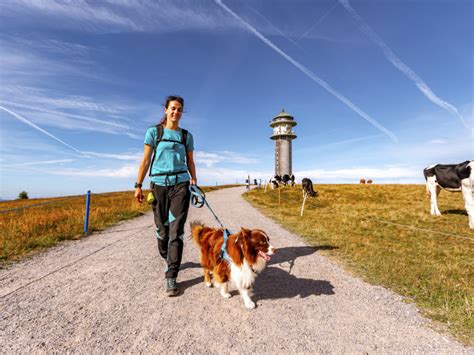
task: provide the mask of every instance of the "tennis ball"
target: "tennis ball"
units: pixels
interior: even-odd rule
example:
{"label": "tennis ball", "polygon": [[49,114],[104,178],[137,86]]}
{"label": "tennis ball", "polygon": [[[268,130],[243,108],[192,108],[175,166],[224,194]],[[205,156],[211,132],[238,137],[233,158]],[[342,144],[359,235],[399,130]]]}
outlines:
{"label": "tennis ball", "polygon": [[155,200],[154,194],[151,192],[149,192],[147,196],[147,203],[152,204]]}

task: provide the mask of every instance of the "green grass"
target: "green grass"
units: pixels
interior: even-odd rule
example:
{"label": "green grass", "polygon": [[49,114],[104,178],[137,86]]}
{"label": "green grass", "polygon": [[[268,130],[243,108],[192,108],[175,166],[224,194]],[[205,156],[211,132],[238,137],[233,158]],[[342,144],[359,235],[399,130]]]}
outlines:
{"label": "green grass", "polygon": [[468,228],[468,217],[465,213],[461,194],[442,192],[439,199],[439,207],[443,215],[437,218],[429,214],[430,203],[424,186],[418,185],[316,185],[320,197],[307,199],[303,217],[300,217],[302,198],[300,187],[277,190],[254,190],[245,194],[245,198],[274,220],[293,232],[304,237],[313,245],[328,245],[334,247],[322,252],[338,260],[354,273],[371,283],[385,286],[415,302],[428,317],[444,323],[452,334],[465,343],[472,344],[474,335],[474,232]]}
{"label": "green grass", "polygon": [[[0,214],[0,268],[11,262],[53,246],[64,240],[77,239],[83,238],[85,207],[85,196],[72,196],[68,197],[22,200],[0,202],[0,211],[8,210],[27,206],[31,207]],[[138,204],[135,200],[133,191],[97,194],[91,194],[91,201],[89,219],[89,233],[107,228],[121,221],[139,216],[146,212],[151,210],[151,206],[146,203]],[[223,185],[202,188],[204,192],[214,191],[222,188],[238,186],[239,185]],[[48,203],[44,205],[33,206],[31,205]],[[149,191],[144,191],[145,196]]]}

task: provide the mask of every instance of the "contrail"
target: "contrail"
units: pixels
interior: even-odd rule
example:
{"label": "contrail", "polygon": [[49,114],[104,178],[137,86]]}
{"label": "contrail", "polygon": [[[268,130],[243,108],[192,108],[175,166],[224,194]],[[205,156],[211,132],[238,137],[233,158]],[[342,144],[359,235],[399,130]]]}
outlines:
{"label": "contrail", "polygon": [[349,13],[353,19],[357,22],[362,32],[364,32],[375,44],[381,48],[386,58],[407,77],[412,80],[421,92],[432,102],[459,118],[464,126],[469,129],[472,129],[467,123],[454,106],[438,97],[418,75],[409,67],[399,59],[396,55],[373,30],[369,26],[356,11],[352,8],[347,0],[339,0],[339,1]]}
{"label": "contrail", "polygon": [[71,149],[81,154],[82,155],[87,156],[87,154],[61,140],[50,133],[36,125],[30,121],[14,112],[2,106],[0,106],[0,108],[24,123],[28,124],[29,125],[37,130],[50,137]]}
{"label": "contrail", "polygon": [[318,21],[314,24],[306,31],[300,36],[300,39],[305,37],[308,34],[328,16],[334,9],[338,4],[337,0],[332,7],[322,16],[320,17]]}
{"label": "contrail", "polygon": [[304,74],[317,83],[334,96],[375,127],[387,135],[393,142],[398,142],[398,140],[394,133],[393,133],[363,111],[341,94],[340,94],[324,81],[318,77],[306,67],[298,62],[288,55],[264,36],[225,5],[222,2],[222,0],[215,0],[215,2],[230,14],[267,45],[274,50],[297,68],[304,73]]}
{"label": "contrail", "polygon": [[275,26],[262,14],[255,9],[246,4],[244,5],[247,7],[262,18],[274,29],[283,36],[283,37],[296,46],[301,49],[303,49],[297,42],[292,39],[282,32],[279,28]]}

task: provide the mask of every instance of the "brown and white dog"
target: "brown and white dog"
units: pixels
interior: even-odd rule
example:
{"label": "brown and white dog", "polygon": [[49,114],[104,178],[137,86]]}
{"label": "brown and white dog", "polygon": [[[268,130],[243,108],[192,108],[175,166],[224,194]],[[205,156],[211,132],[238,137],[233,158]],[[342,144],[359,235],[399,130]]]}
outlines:
{"label": "brown and white dog", "polygon": [[[256,277],[265,267],[266,263],[275,252],[275,248],[270,245],[269,237],[264,231],[256,229],[251,230],[243,228],[236,234],[232,234],[228,237],[226,247],[228,258],[224,259],[221,250],[224,241],[223,230],[221,229],[207,227],[199,222],[191,222],[192,237],[197,245],[200,249],[200,262],[203,268],[205,285],[212,288],[213,282],[220,287],[220,293],[225,298],[231,297],[228,286],[229,281],[232,281],[238,289],[243,299],[245,306],[250,309],[255,308],[255,304],[250,297]],[[213,280],[210,278],[212,273]]]}

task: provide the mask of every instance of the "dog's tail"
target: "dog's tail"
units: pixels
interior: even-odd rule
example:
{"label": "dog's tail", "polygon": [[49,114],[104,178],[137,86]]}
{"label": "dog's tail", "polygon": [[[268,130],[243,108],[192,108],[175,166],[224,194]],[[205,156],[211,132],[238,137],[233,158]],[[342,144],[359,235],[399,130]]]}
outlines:
{"label": "dog's tail", "polygon": [[196,245],[200,246],[201,245],[201,241],[202,233],[204,226],[200,221],[192,221],[191,223],[190,221],[190,226],[191,232],[190,239],[193,239],[196,244]]}

